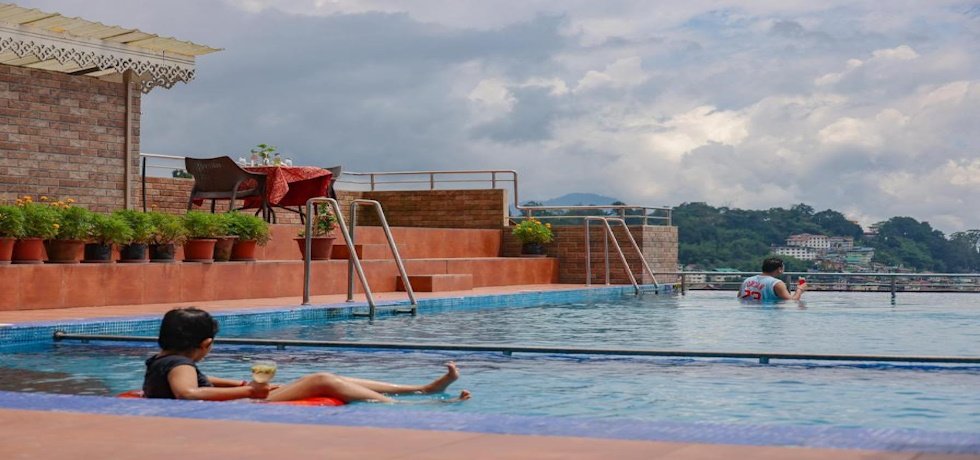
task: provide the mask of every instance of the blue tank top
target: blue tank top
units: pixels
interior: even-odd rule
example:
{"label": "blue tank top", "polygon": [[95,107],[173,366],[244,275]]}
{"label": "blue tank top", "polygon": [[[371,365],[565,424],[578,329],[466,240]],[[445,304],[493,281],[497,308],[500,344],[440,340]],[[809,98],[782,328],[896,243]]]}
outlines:
{"label": "blue tank top", "polygon": [[738,296],[740,300],[746,300],[766,302],[774,302],[782,299],[775,294],[774,286],[782,281],[776,278],[766,275],[755,275],[744,280],[741,286]]}

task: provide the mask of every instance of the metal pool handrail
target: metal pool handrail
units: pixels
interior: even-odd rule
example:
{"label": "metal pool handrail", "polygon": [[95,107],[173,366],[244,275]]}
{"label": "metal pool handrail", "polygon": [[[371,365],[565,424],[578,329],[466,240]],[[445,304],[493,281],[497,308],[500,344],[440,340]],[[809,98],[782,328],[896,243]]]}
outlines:
{"label": "metal pool handrail", "polygon": [[339,203],[334,198],[320,197],[314,197],[306,201],[306,212],[307,218],[305,224],[304,273],[303,298],[302,305],[310,305],[310,285],[312,253],[312,225],[314,213],[314,204],[320,202],[328,203],[332,207],[349,252],[349,257],[364,288],[368,304],[373,315],[375,307],[375,302],[362,266],[354,248],[353,241],[347,229]]}
{"label": "metal pool handrail", "polygon": [[[931,363],[940,364],[980,364],[980,357],[950,356],[921,356],[830,354],[788,353],[699,351],[638,349],[592,348],[531,346],[442,344],[432,343],[354,342],[244,338],[216,338],[215,342],[221,344],[274,346],[282,350],[287,346],[325,348],[414,350],[436,351],[495,352],[511,355],[515,353],[542,354],[667,357],[757,359],[762,364],[768,364],[772,359],[818,361]],[[157,342],[157,337],[75,334],[70,334],[63,331],[55,331],[52,340],[59,341],[63,340],[129,342]]]}
{"label": "metal pool handrail", "polygon": [[[347,236],[350,238],[348,248],[354,247],[354,240],[357,223],[357,210],[359,206],[370,206],[376,211],[376,215],[383,230],[411,305],[410,309],[406,311],[400,310],[395,310],[396,313],[406,312],[417,315],[417,301],[408,275],[387,221],[381,203],[375,200],[361,199],[353,199],[350,206],[350,227]],[[355,257],[349,257],[348,272],[348,284],[347,301],[351,303],[354,299],[354,282],[353,277]],[[372,301],[368,315],[373,320],[376,315],[376,308]],[[368,285],[364,284],[365,292],[369,291]]]}
{"label": "metal pool handrail", "polygon": [[637,281],[625,257],[621,247],[613,232],[609,222],[615,222],[622,225],[629,241],[636,252],[645,271],[652,275],[654,288],[659,286],[653,271],[647,262],[642,252],[632,235],[629,228],[624,219],[608,217],[585,217],[586,286],[591,286],[591,254],[590,221],[602,221],[605,229],[604,236],[604,248],[605,284],[610,285],[609,247],[608,242],[611,237],[614,245],[637,295],[641,292]]}

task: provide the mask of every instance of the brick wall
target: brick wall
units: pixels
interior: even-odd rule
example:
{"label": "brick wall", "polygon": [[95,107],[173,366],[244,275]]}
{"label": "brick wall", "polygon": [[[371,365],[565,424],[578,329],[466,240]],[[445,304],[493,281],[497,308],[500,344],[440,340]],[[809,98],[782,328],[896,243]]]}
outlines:
{"label": "brick wall", "polygon": [[[347,217],[352,199],[360,198],[378,200],[383,206],[389,225],[407,227],[456,228],[501,228],[505,222],[507,197],[506,190],[492,190],[384,191],[338,191],[338,201]],[[193,183],[193,179],[157,178],[149,177],[147,181],[148,209],[181,214],[186,210],[186,205]],[[359,225],[377,225],[377,220],[370,208],[361,208],[358,215]],[[277,223],[299,223],[298,215],[277,208]],[[227,209],[227,204],[219,201],[216,209],[223,211]],[[143,206],[138,193],[138,206]],[[210,201],[205,207],[200,209],[210,209]]]}
{"label": "brick wall", "polygon": [[[557,225],[553,227],[554,239],[552,243],[545,245],[547,256],[559,258],[559,283],[584,283],[586,277],[585,258],[585,244],[584,225]],[[678,250],[678,240],[677,227],[667,226],[631,226],[630,231],[644,255],[651,269],[656,272],[673,272],[677,270]],[[592,282],[601,284],[605,282],[603,239],[604,229],[594,224],[591,228],[591,260]],[[653,280],[644,271],[639,257],[631,246],[622,226],[614,226],[613,229],[637,281],[643,276],[643,283],[649,283]],[[614,247],[610,243],[610,281],[614,284],[629,284],[629,279]],[[521,242],[506,229],[503,233],[502,252],[504,256],[519,256],[521,251]],[[658,275],[657,280],[662,283],[675,282],[674,277]]]}
{"label": "brick wall", "polygon": [[[9,202],[22,195],[45,195],[55,198],[73,198],[80,205],[99,211],[115,210],[124,207],[125,185],[125,165],[126,89],[124,84],[82,76],[73,76],[62,73],[0,64],[0,202]],[[140,91],[133,90],[132,143],[132,178],[138,179]]]}

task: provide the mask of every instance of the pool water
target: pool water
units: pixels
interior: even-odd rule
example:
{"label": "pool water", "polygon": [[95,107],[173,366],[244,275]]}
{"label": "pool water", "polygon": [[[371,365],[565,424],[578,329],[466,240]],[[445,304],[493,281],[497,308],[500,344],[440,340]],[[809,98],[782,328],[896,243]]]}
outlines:
{"label": "pool water", "polygon": [[[932,366],[781,362],[763,366],[751,361],[515,355],[510,357],[491,353],[348,351],[291,348],[283,351],[262,347],[219,346],[200,366],[205,373],[232,378],[247,378],[250,360],[271,359],[280,363],[276,381],[285,381],[313,371],[328,371],[346,375],[409,383],[424,382],[442,373],[441,364],[449,359],[459,362],[463,377],[452,389],[472,389],[475,399],[460,405],[411,405],[412,409],[505,414],[649,420],[911,429],[980,432],[980,366]],[[649,296],[639,299],[520,308],[486,308],[425,312],[417,318],[402,316],[369,322],[363,319],[223,329],[221,336],[377,341],[483,343],[740,351],[775,351],[809,353],[914,354],[978,356],[980,340],[980,297],[962,294],[904,294],[892,305],[887,294],[808,293],[806,304],[744,305],[735,302],[729,292],[693,292],[686,296]],[[1,389],[89,394],[110,394],[141,386],[144,359],[156,350],[146,345],[64,343],[21,348],[0,354]],[[425,401],[427,397],[407,397],[413,401]]]}

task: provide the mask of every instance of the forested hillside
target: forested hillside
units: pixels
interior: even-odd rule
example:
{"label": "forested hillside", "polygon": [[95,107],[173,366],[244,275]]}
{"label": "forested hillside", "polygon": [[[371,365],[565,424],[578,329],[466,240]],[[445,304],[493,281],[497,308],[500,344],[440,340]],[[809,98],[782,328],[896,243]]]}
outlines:
{"label": "forested hillside", "polygon": [[[713,207],[705,203],[683,203],[673,210],[673,222],[680,230],[680,263],[685,264],[697,264],[706,269],[728,267],[744,270],[757,270],[760,260],[768,254],[772,245],[782,245],[789,235],[801,233],[823,234],[830,236],[851,236],[855,238],[855,245],[875,247],[875,262],[890,266],[901,266],[921,271],[946,272],[980,272],[980,229],[954,233],[948,237],[928,224],[909,217],[894,217],[880,224],[876,236],[865,237],[862,228],[850,221],[842,213],[832,210],[817,211],[805,204],[794,205],[788,209],[748,210],[724,207]],[[805,269],[809,263],[800,261],[789,261],[791,269]]]}

